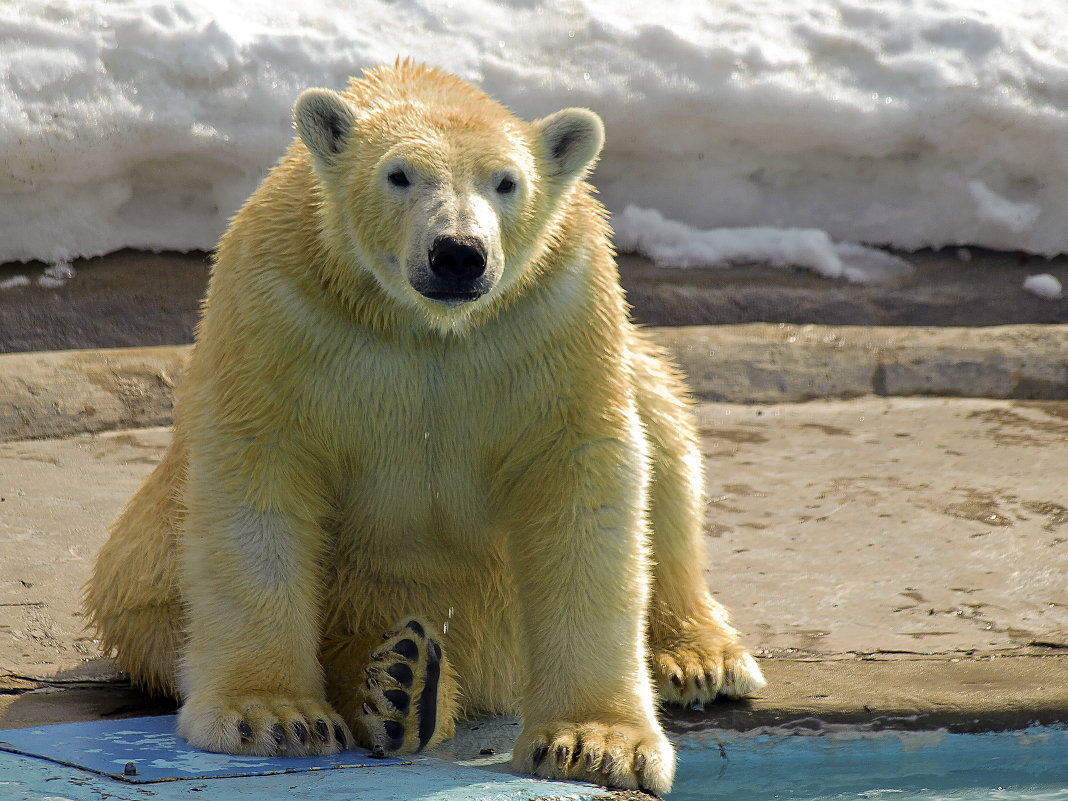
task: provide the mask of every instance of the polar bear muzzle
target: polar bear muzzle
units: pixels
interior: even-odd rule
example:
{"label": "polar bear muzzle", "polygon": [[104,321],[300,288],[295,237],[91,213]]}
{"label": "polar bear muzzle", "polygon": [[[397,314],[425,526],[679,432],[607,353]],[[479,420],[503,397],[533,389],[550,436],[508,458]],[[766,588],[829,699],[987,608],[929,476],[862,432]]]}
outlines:
{"label": "polar bear muzzle", "polygon": [[438,236],[427,254],[428,272],[419,271],[412,279],[413,288],[427,298],[449,304],[457,304],[476,300],[490,290],[493,282],[486,275],[487,259],[485,245],[478,237],[466,237]]}

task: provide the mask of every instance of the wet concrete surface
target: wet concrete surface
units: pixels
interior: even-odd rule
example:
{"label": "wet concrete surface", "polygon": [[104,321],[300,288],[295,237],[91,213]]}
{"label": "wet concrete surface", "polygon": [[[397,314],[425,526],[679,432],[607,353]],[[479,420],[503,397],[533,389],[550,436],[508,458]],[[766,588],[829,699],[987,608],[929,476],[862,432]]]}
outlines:
{"label": "wet concrete surface", "polygon": [[0,290],[0,353],[87,348],[108,348],[191,343],[209,273],[209,257],[203,253],[180,254],[176,253],[155,254],[136,251],[123,251],[100,258],[75,260],[73,279],[48,280],[43,264],[0,264],[0,286],[24,277],[29,283]]}
{"label": "wet concrete surface", "polygon": [[[1068,288],[1068,258],[1047,259],[1021,254],[970,250],[967,262],[953,249],[902,254],[914,269],[885,283],[854,284],[804,271],[751,264],[720,268],[663,268],[630,253],[620,257],[620,273],[636,321],[650,325],[715,325],[757,322],[804,324],[884,326],[985,326],[1030,323],[1068,323],[1068,293],[1056,300],[1042,299],[1021,289],[1026,276],[1051,272]],[[75,260],[71,280],[51,280],[44,276],[45,264],[0,264],[0,287],[23,278],[28,283],[0,290],[0,353],[31,351],[185,344],[191,341],[209,270],[209,253],[153,253],[123,251],[98,258]]]}
{"label": "wet concrete surface", "polygon": [[950,249],[897,254],[911,264],[913,269],[884,282],[856,283],[822,277],[814,272],[749,264],[722,268],[661,268],[639,257],[624,255],[620,260],[621,277],[637,320],[648,325],[718,325],[757,322],[782,322],[796,324],[887,326],[991,326],[1024,323],[1068,323],[1068,293],[1056,300],[1040,298],[1021,289],[1026,277],[1048,272],[1068,287],[1068,258],[1047,259],[1026,254]]}

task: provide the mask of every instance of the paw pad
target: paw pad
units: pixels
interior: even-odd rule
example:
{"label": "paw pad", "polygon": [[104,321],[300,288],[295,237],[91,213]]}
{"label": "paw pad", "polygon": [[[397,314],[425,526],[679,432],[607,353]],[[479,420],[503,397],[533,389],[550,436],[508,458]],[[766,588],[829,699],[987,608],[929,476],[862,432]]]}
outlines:
{"label": "paw pad", "polygon": [[371,653],[372,662],[365,670],[368,677],[361,691],[361,724],[373,751],[411,753],[426,748],[439,732],[441,722],[439,713],[441,684],[442,651],[440,645],[427,635],[428,628],[416,620],[409,620],[387,633],[385,641]]}

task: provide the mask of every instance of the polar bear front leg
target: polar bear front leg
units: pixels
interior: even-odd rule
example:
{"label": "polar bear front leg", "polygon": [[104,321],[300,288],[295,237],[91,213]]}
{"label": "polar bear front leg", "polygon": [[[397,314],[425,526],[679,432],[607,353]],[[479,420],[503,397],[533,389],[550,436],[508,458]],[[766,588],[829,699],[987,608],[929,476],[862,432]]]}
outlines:
{"label": "polar bear front leg", "polygon": [[[187,607],[187,644],[179,666],[179,683],[184,702],[179,712],[178,731],[194,747],[217,752],[264,755],[296,755],[334,752],[349,747],[354,741],[342,718],[327,703],[318,658],[318,560],[321,536],[317,528],[313,498],[297,500],[284,487],[236,486],[232,472],[224,480],[194,463],[187,486],[182,548],[182,584]],[[295,514],[289,509],[301,509],[307,516]]]}
{"label": "polar bear front leg", "polygon": [[521,703],[523,727],[514,750],[513,765],[517,770],[550,778],[574,778],[610,786],[664,793],[670,789],[674,773],[674,752],[656,719],[653,693],[646,662],[644,617],[649,591],[648,536],[642,512],[646,479],[644,441],[635,424],[624,439],[604,439],[583,443],[561,461],[558,453],[542,468],[529,469],[524,477],[531,503],[513,534],[511,549],[520,605],[522,652],[527,669]]}

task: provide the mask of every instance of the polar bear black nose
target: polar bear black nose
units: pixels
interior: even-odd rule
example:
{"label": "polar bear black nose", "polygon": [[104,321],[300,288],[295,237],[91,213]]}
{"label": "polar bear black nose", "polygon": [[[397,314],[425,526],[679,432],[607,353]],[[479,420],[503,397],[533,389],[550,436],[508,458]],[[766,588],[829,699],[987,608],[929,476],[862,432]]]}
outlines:
{"label": "polar bear black nose", "polygon": [[442,236],[435,240],[429,254],[429,264],[431,272],[439,278],[461,283],[472,281],[484,274],[486,267],[486,256],[484,247],[479,240],[472,238],[457,238]]}

